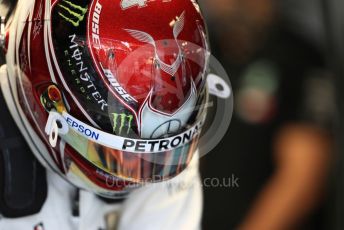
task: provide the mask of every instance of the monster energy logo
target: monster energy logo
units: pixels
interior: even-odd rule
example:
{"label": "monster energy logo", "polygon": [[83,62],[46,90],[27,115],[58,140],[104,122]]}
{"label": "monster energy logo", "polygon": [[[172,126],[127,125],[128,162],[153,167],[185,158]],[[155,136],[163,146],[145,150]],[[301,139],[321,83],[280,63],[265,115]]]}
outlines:
{"label": "monster energy logo", "polygon": [[116,131],[118,135],[121,135],[123,130],[124,126],[127,126],[127,134],[129,134],[131,127],[131,126],[133,119],[133,115],[128,115],[124,113],[120,114],[116,113],[113,113],[113,132],[116,133]]}
{"label": "monster energy logo", "polygon": [[59,4],[58,6],[63,9],[69,14],[67,15],[66,15],[63,13],[59,12],[58,14],[64,19],[68,22],[72,24],[74,27],[78,27],[80,24],[80,22],[84,20],[84,17],[88,9],[87,5],[85,8],[84,6],[84,8],[78,5],[72,3],[71,1],[64,0],[61,2],[65,4]]}

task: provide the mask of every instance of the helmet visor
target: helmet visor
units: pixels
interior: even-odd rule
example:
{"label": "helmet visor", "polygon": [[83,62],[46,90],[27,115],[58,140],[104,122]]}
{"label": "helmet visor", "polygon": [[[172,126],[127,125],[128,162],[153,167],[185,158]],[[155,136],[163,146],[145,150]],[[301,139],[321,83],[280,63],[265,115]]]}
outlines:
{"label": "helmet visor", "polygon": [[46,131],[50,137],[50,144],[55,145],[58,136],[75,150],[85,159],[93,165],[102,170],[112,175],[125,180],[139,183],[144,182],[157,182],[169,179],[177,175],[185,169],[192,159],[204,121],[205,115],[185,131],[172,137],[156,139],[134,139],[113,135],[94,128],[75,118],[66,112],[59,113],[52,111],[47,122]]}

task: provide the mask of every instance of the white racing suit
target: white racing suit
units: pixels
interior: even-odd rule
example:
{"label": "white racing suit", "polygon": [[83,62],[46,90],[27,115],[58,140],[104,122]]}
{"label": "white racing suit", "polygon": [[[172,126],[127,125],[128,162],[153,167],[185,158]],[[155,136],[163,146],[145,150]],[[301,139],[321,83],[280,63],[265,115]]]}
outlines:
{"label": "white racing suit", "polygon": [[47,172],[48,190],[48,195],[45,203],[39,213],[34,215],[20,218],[8,219],[0,216],[0,230],[106,230],[117,229],[122,230],[166,229],[191,230],[200,228],[200,224],[202,209],[202,191],[198,169],[198,159],[196,154],[193,160],[187,169],[175,178],[169,181],[144,186],[133,191],[128,198],[121,203],[113,204],[108,204],[95,195],[86,191],[79,190],[79,216],[74,216],[72,212],[72,206],[77,189],[52,172]]}

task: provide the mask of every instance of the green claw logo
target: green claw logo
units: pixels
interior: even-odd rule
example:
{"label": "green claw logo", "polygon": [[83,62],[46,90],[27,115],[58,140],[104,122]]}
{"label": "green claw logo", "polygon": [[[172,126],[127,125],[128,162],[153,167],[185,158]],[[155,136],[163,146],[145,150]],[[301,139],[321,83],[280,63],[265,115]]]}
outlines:
{"label": "green claw logo", "polygon": [[[119,134],[117,135],[121,135],[124,127],[126,126],[127,128],[127,134],[129,134],[131,127],[131,126],[133,119],[133,115],[128,115],[124,113],[120,114],[116,113],[112,113],[113,117],[113,132]],[[120,123],[119,125],[117,124]]]}
{"label": "green claw logo", "polygon": [[83,20],[88,9],[87,5],[85,8],[84,6],[84,8],[78,5],[74,4],[70,1],[66,0],[63,0],[61,4],[58,4],[58,6],[64,10],[64,11],[70,15],[67,16],[63,13],[59,12],[58,14],[64,19],[68,22],[72,24],[74,27],[78,27]]}

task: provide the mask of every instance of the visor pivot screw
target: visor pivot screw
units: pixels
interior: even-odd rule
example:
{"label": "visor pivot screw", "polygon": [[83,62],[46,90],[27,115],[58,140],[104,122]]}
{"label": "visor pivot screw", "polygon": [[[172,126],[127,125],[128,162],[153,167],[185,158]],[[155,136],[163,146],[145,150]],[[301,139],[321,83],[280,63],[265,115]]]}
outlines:
{"label": "visor pivot screw", "polygon": [[48,94],[50,99],[55,102],[57,102],[61,100],[62,98],[61,94],[57,87],[55,86],[50,86],[48,90]]}

